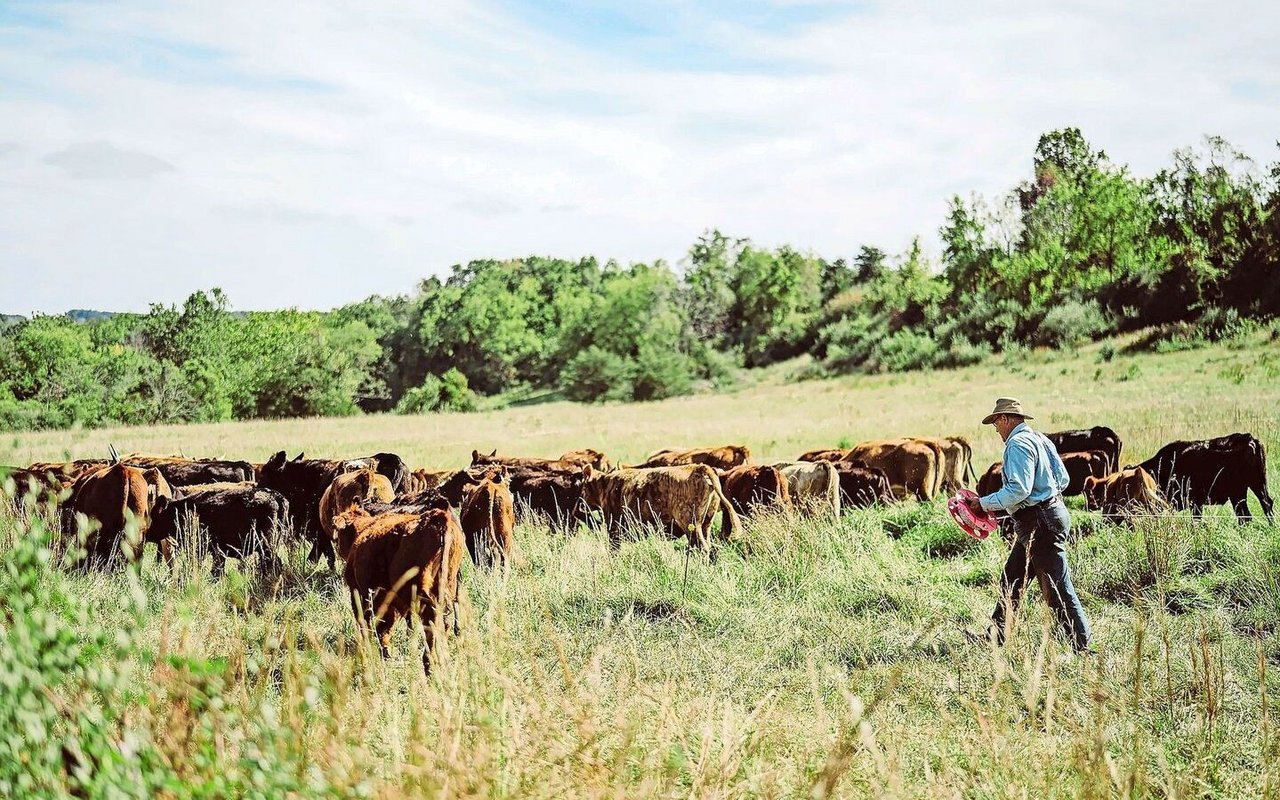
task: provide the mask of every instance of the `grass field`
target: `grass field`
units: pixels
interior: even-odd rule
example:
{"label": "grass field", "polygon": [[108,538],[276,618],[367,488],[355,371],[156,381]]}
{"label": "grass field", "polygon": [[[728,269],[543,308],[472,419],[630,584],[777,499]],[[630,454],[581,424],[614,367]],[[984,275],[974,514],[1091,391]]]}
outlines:
{"label": "grass field", "polygon": [[[1273,707],[1280,683],[1280,529],[1260,523],[1238,527],[1223,506],[1198,523],[1183,514],[1118,528],[1075,508],[1071,561],[1099,653],[1076,658],[1055,638],[1035,589],[1010,642],[1000,651],[964,636],[985,626],[1005,552],[1002,542],[969,540],[954,528],[941,503],[851,513],[838,523],[774,517],[747,522],[749,550],[725,549],[714,562],[688,555],[683,544],[648,538],[612,550],[597,531],[564,538],[530,525],[517,529],[517,554],[508,575],[481,576],[465,565],[462,633],[441,643],[439,665],[428,679],[421,672],[420,637],[401,626],[390,661],[359,643],[339,577],[293,553],[283,573],[267,584],[234,570],[215,582],[204,564],[186,556],[172,573],[149,556],[138,578],[70,575],[52,567],[37,548],[39,523],[0,522],[6,637],[0,670],[0,795],[65,792],[66,747],[84,751],[70,763],[94,764],[93,796],[261,797],[1265,797],[1280,794],[1280,744]],[[1110,424],[1125,441],[1123,462],[1144,459],[1165,441],[1251,430],[1275,454],[1280,443],[1280,345],[1262,337],[1230,347],[1106,358],[1098,346],[1071,355],[1034,353],[960,371],[796,382],[794,364],[775,369],[741,392],[626,406],[551,404],[477,414],[289,421],[12,435],[0,442],[0,464],[104,455],[109,441],[121,450],[264,459],[277,449],[319,457],[396,451],[415,466],[463,466],[474,449],[543,456],[590,445],[625,463],[663,446],[744,443],[760,458],[791,458],[805,449],[901,434],[965,434],[974,442],[978,471],[999,456],[1000,441],[978,423],[998,393],[1020,396],[1044,429]],[[1270,484],[1280,490],[1272,455]]]}

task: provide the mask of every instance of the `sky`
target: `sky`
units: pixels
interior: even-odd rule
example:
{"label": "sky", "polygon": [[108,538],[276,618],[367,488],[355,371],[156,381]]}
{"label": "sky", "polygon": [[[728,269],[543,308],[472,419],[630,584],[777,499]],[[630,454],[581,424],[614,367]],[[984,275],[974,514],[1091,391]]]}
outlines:
{"label": "sky", "polygon": [[376,294],[411,293],[419,280],[471,259],[548,255],[678,264],[699,234],[712,227],[770,248],[785,244],[829,258],[852,256],[865,243],[898,253],[918,234],[932,248],[952,195],[1000,196],[1029,175],[1039,134],[1069,125],[1141,176],[1168,165],[1172,151],[1219,134],[1264,165],[1280,158],[1280,6],[1272,2],[877,2],[870,0],[636,0],[598,3],[464,0],[42,2],[0,1],[0,312],[26,314],[80,308],[145,311],[151,303],[179,303],[194,290],[222,287],[236,309],[329,308]]}

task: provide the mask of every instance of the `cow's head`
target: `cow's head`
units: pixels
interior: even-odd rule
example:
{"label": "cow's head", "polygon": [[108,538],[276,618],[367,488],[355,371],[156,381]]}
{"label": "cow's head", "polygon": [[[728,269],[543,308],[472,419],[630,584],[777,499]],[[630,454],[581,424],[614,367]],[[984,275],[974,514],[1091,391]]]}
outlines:
{"label": "cow's head", "polygon": [[1106,481],[1093,476],[1089,476],[1085,478],[1083,489],[1086,509],[1092,511],[1101,510],[1105,497],[1105,487]]}
{"label": "cow's head", "polygon": [[285,451],[281,450],[272,456],[263,466],[262,470],[264,473],[271,472],[278,472],[283,468],[286,462],[287,458]]}
{"label": "cow's head", "polygon": [[157,501],[162,498],[172,499],[174,495],[172,488],[159,470],[154,468],[150,468],[143,471],[143,478],[148,487],[147,492],[149,505],[154,507]]}

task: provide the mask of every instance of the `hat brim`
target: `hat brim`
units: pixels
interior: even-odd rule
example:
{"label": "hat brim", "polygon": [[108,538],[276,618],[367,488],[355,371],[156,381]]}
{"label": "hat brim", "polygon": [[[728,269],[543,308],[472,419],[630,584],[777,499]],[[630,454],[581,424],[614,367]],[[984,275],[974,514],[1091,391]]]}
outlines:
{"label": "hat brim", "polygon": [[1031,415],[1011,412],[995,412],[984,417],[981,424],[984,425],[992,425],[997,417],[1005,415],[1018,417],[1024,420],[1030,420],[1035,418]]}

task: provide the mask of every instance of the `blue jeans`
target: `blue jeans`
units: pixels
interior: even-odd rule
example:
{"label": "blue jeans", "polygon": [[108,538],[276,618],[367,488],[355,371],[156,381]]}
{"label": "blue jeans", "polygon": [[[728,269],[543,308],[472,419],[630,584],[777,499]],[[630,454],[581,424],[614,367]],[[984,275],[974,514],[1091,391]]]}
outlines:
{"label": "blue jeans", "polygon": [[1064,545],[1070,529],[1070,518],[1060,498],[1049,504],[1021,511],[1014,515],[1015,539],[1005,565],[1000,585],[1000,599],[992,616],[999,642],[1003,643],[1006,633],[1006,612],[1016,612],[1026,586],[1029,571],[1038,579],[1043,596],[1076,650],[1087,649],[1091,636],[1090,627],[1071,581]]}

